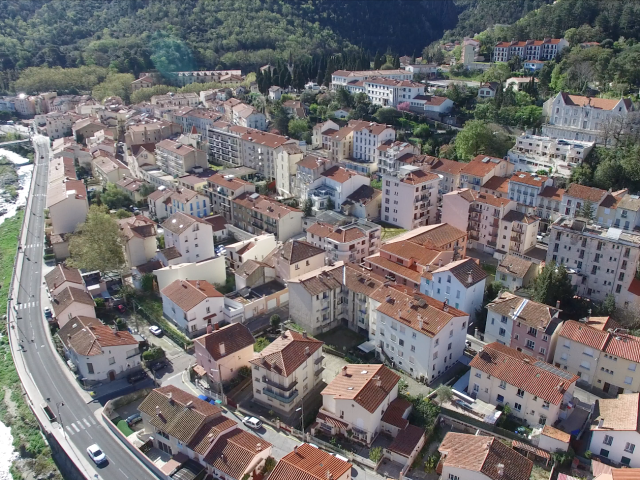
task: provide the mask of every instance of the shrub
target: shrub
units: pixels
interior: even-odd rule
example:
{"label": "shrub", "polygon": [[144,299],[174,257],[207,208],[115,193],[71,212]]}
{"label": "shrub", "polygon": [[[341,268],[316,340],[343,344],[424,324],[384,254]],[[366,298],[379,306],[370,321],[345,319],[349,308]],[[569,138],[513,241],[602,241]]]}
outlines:
{"label": "shrub", "polygon": [[155,346],[146,351],[142,355],[142,359],[147,363],[160,359],[165,357],[165,353],[162,347]]}
{"label": "shrub", "polygon": [[276,464],[276,462],[274,458],[270,456],[266,459],[263,472],[265,475],[269,473],[275,468]]}
{"label": "shrub", "polygon": [[268,339],[264,337],[259,337],[256,341],[254,345],[254,350],[255,352],[259,352],[266,348],[270,343]]}
{"label": "shrub", "polygon": [[96,298],[95,299],[95,304],[96,308],[101,309],[105,307],[105,301],[103,298],[99,297],[98,297]]}
{"label": "shrub", "polygon": [[279,315],[275,314],[270,317],[270,322],[271,326],[273,329],[277,329],[279,326],[281,322],[281,319]]}
{"label": "shrub", "polygon": [[377,464],[380,460],[381,459],[383,454],[382,449],[381,447],[375,447],[371,449],[370,450],[369,455],[369,459],[376,463]]}

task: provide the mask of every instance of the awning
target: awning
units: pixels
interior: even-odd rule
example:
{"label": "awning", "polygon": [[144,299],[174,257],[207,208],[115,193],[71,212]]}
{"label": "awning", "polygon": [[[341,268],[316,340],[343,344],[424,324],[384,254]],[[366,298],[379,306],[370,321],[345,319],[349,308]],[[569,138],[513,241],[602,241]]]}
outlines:
{"label": "awning", "polygon": [[203,367],[199,365],[195,365],[193,368],[195,373],[199,376],[201,377],[206,375],[206,371]]}
{"label": "awning", "polygon": [[368,353],[376,349],[375,345],[371,342],[368,341],[363,343],[358,346],[358,349],[362,350],[364,353]]}

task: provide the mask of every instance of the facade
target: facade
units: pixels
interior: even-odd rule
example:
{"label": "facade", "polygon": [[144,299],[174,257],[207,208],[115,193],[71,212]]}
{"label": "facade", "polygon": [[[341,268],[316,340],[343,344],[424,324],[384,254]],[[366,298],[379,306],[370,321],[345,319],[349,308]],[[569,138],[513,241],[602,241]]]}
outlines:
{"label": "facade", "polygon": [[175,177],[181,176],[186,174],[197,167],[205,168],[208,166],[206,153],[189,145],[185,145],[177,141],[166,139],[156,143],[155,155],[157,165],[166,173]]}
{"label": "facade", "polygon": [[381,229],[379,225],[361,219],[354,223],[342,226],[335,226],[318,222],[307,228],[307,242],[324,250],[328,259],[335,261],[341,261],[359,264],[367,256],[377,253],[380,247]]}
{"label": "facade", "polygon": [[322,348],[323,342],[308,337],[306,333],[300,333],[291,330],[285,331],[274,341],[251,360],[254,401],[285,414],[291,414],[318,385],[322,383],[323,361]]}
{"label": "facade", "polygon": [[570,177],[573,169],[581,164],[593,148],[595,142],[587,142],[575,140],[565,140],[527,134],[524,134],[517,138],[515,146],[507,153],[509,159],[514,165],[516,171],[534,172],[543,169],[565,177]]}
{"label": "facade", "polygon": [[214,243],[211,225],[197,217],[180,212],[175,212],[163,222],[162,227],[164,231],[165,247],[167,249],[174,247],[181,257],[181,263],[194,263],[209,259],[214,257]]}
{"label": "facade", "polygon": [[560,324],[559,314],[561,310],[531,300],[522,298],[507,292],[503,292],[486,306],[487,310],[487,323],[485,329],[485,341],[489,343],[496,342],[510,347],[550,364],[553,360],[555,351],[555,333]]}
{"label": "facade", "polygon": [[383,174],[382,179],[382,188],[381,219],[388,223],[398,226],[407,230],[411,230],[417,227],[433,224],[436,220],[438,185],[440,178],[437,174],[429,172],[426,168],[406,166],[391,174]]}
{"label": "facade", "polygon": [[504,177],[510,176],[514,169],[512,164],[504,159],[500,159],[483,155],[478,155],[468,163],[464,165],[460,172],[460,187],[480,191],[482,185],[486,184],[489,179],[495,176]]}
{"label": "facade", "polygon": [[524,213],[513,210],[505,215],[501,220],[500,225],[500,230],[498,238],[498,247],[500,250],[514,253],[522,255],[529,251],[536,246],[540,220],[536,217],[530,216]]}
{"label": "facade", "polygon": [[302,211],[275,201],[267,197],[254,193],[246,192],[231,200],[234,226],[254,235],[265,233],[275,234],[276,240],[283,242],[298,234],[302,233]]}
{"label": "facade", "polygon": [[324,250],[305,241],[299,240],[289,240],[270,253],[265,261],[274,267],[278,278],[286,282],[324,266],[325,262],[325,254]]}
{"label": "facade", "polygon": [[171,193],[167,200],[171,203],[167,204],[169,216],[175,212],[182,212],[198,218],[204,218],[210,211],[210,205],[208,196],[186,188],[176,188],[176,190]]}
{"label": "facade", "polygon": [[242,135],[248,130],[244,127],[238,126],[222,121],[216,121],[212,126],[207,129],[207,137],[209,148],[208,156],[211,162],[231,167],[243,166],[243,159],[242,146],[243,148]]}
{"label": "facade", "polygon": [[81,273],[79,269],[67,267],[65,263],[58,264],[58,265],[44,276],[48,291],[52,296],[56,296],[63,290],[68,287],[87,290]]}
{"label": "facade", "polygon": [[57,333],[63,346],[66,358],[74,364],[77,369],[78,376],[88,383],[106,381],[112,381],[124,377],[133,370],[141,368],[141,358],[137,341],[130,332],[114,330],[96,318],[81,316],[70,319]]}
{"label": "facade", "polygon": [[153,259],[156,254],[157,248],[157,228],[156,223],[144,216],[140,215],[118,220],[119,229],[124,240],[124,250],[126,263],[129,268],[135,267],[144,264]]}
{"label": "facade", "polygon": [[346,198],[348,199],[342,204],[341,209],[343,214],[353,216],[360,219],[374,221],[378,220],[380,216],[382,197],[382,192],[368,185],[362,185]]}
{"label": "facade", "polygon": [[533,173],[518,172],[513,174],[510,179],[508,189],[510,199],[518,202],[517,210],[524,213],[530,214],[534,214],[539,204],[538,197],[546,187],[553,187],[553,180],[546,176]]}
{"label": "facade", "polygon": [[360,82],[375,77],[402,81],[405,80],[413,80],[413,73],[407,70],[399,69],[397,70],[376,70],[356,71],[338,70],[332,73],[331,83],[330,88],[334,90],[341,87],[346,88],[353,82]]}
{"label": "facade", "polygon": [[95,307],[95,303],[91,295],[87,292],[86,287],[82,288],[78,288],[74,286],[70,286],[63,289],[56,295],[52,297],[52,307],[54,320],[57,321],[60,328],[64,327],[74,317],[80,316],[96,318]]}
{"label": "facade", "polygon": [[52,140],[72,135],[72,131],[71,128],[75,121],[76,117],[72,114],[55,112],[52,112],[45,115],[46,129],[47,136]]}
{"label": "facade", "polygon": [[502,42],[497,43],[493,51],[493,62],[506,62],[514,56],[519,56],[523,61],[538,60],[551,60],[566,47],[569,46],[569,42],[562,38],[558,39],[546,38],[542,40],[530,40],[522,41]]}
{"label": "facade", "polygon": [[591,440],[589,448],[593,454],[609,464],[619,465],[636,469],[640,467],[640,454],[635,449],[640,442],[640,433],[638,429],[638,422],[640,402],[640,394],[636,393],[622,394],[614,399],[596,399],[594,420],[590,428],[591,432]]}
{"label": "facade", "polygon": [[298,142],[283,136],[251,129],[246,129],[246,132],[241,135],[242,143],[242,157],[244,166],[254,169],[268,179],[277,179],[277,163],[285,144],[290,144],[297,145]]}
{"label": "facade", "polygon": [[318,179],[308,186],[308,197],[313,203],[312,210],[319,211],[329,208],[329,203],[333,201],[333,210],[339,211],[342,205],[348,198],[353,193],[361,187],[370,185],[370,178],[347,169],[341,166],[336,165],[327,169],[321,173]]}
{"label": "facade", "polygon": [[125,142],[128,147],[132,145],[155,144],[163,140],[177,135],[182,133],[182,127],[178,124],[147,116],[143,119],[130,120],[126,126]]}
{"label": "facade", "polygon": [[530,286],[538,273],[538,265],[519,256],[510,253],[504,256],[497,268],[495,279],[499,281],[509,290],[514,292],[521,288]]}
{"label": "facade", "polygon": [[336,165],[334,161],[314,155],[305,155],[296,165],[296,177],[294,181],[294,193],[297,197],[305,199],[309,197],[309,193],[319,182],[322,173]]}
{"label": "facade", "polygon": [[132,177],[131,173],[127,166],[118,160],[106,154],[101,154],[93,159],[92,164],[92,168],[93,176],[99,179],[104,187],[108,183],[116,183],[126,177]]}
{"label": "facade", "polygon": [[163,309],[164,316],[170,320],[188,336],[194,337],[206,331],[208,325],[216,323],[222,319],[223,315],[224,296],[215,289],[209,282],[202,280],[176,280],[161,290]]}
{"label": "facade", "polygon": [[480,85],[478,92],[478,98],[482,99],[493,98],[495,97],[495,95],[499,88],[499,82],[488,82]]}
{"label": "facade", "polygon": [[477,354],[471,362],[469,392],[472,397],[494,405],[510,405],[511,414],[533,426],[553,425],[557,420],[567,418],[571,411],[568,405],[573,399],[573,390],[579,377],[554,367],[542,361],[511,348],[495,342],[485,346],[483,350]]}
{"label": "facade", "polygon": [[374,122],[368,122],[360,120],[352,120],[348,122],[347,128],[351,129],[352,133],[352,148],[350,156],[355,159],[367,162],[373,162],[377,160],[377,149],[383,144],[389,141],[395,141],[396,132],[392,127]]}
{"label": "facade", "polygon": [[49,216],[51,220],[54,234],[60,235],[74,232],[77,226],[85,221],[89,208],[86,189],[83,181],[73,179],[71,180],[64,180],[50,184],[47,193],[46,206],[49,210]]}
{"label": "facade", "polygon": [[577,295],[588,297],[597,302],[603,302],[607,295],[613,294],[616,299],[616,304],[622,306],[625,301],[620,294],[629,290],[637,269],[640,256],[640,235],[614,228],[603,228],[580,219],[574,219],[562,216],[551,225],[548,250],[546,261],[564,265],[575,272],[575,289]]}

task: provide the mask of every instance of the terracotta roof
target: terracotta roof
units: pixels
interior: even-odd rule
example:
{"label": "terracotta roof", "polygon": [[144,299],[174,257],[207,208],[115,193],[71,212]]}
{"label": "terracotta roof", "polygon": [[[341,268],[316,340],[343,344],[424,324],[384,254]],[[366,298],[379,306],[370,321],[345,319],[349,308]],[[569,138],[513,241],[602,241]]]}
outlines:
{"label": "terracotta roof", "polygon": [[387,449],[393,452],[401,455],[405,457],[410,457],[411,455],[425,435],[425,430],[414,425],[408,425],[405,429],[399,432]]}
{"label": "terracotta roof", "polygon": [[305,155],[302,160],[301,160],[295,165],[299,168],[308,168],[306,169],[314,170],[319,167],[323,164],[329,161],[328,159],[322,157],[318,157],[314,155]]}
{"label": "terracotta roof", "polygon": [[511,318],[515,321],[525,323],[531,327],[543,329],[547,327],[554,317],[560,310],[550,306],[517,296],[508,292],[504,292],[486,306],[487,309],[498,314]]}
{"label": "terracotta roof", "polygon": [[334,479],[342,478],[346,473],[350,472],[352,465],[335,457],[329,453],[314,447],[308,444],[303,443],[288,454],[279,461],[275,468],[269,476],[269,480],[326,480],[330,477]]}
{"label": "terracotta roof", "polygon": [[139,215],[118,220],[118,223],[121,233],[129,240],[135,237],[140,238],[144,238],[155,237],[157,233],[156,223],[142,215]]}
{"label": "terracotta roof", "polygon": [[138,346],[138,341],[127,331],[115,331],[111,328],[103,324],[97,318],[81,316],[76,316],[71,319],[58,331],[58,335],[63,344],[68,348],[74,350],[79,356],[91,356],[102,355],[104,347],[127,346],[125,345]]}
{"label": "terracotta roof", "polygon": [[67,287],[52,299],[52,307],[55,315],[58,316],[66,309],[74,303],[82,303],[94,307],[95,303],[91,295],[84,290],[73,287]]}
{"label": "terracotta roof", "polygon": [[360,131],[365,130],[375,135],[380,135],[384,130],[392,128],[390,126],[373,122],[369,122],[361,120],[350,120],[348,123],[348,127],[350,127],[355,131]]}
{"label": "terracotta roof", "polygon": [[325,395],[331,395],[335,399],[342,399],[353,400],[370,413],[374,413],[382,403],[389,395],[400,380],[400,376],[385,366],[377,364],[351,364],[342,367],[341,371],[325,388],[320,394]]}
{"label": "terracotta roof", "polygon": [[163,268],[163,263],[158,260],[151,260],[143,264],[136,266],[135,268],[141,275],[153,273],[153,271]]}
{"label": "terracotta roof", "polygon": [[381,304],[375,310],[429,337],[433,337],[446,327],[453,318],[465,317],[469,314],[421,293],[413,292],[403,293],[406,289],[399,285],[392,285],[383,287],[375,291],[371,297]]}
{"label": "terracotta roof", "polygon": [[[443,456],[441,460],[444,466],[482,473],[493,480],[529,480],[533,467],[533,462],[511,448],[505,445],[494,437],[478,436],[467,434],[448,432],[438,449]],[[502,473],[497,467],[502,465]]]}
{"label": "terracotta roof", "polygon": [[367,237],[367,234],[359,227],[355,226],[350,228],[336,227],[333,231],[327,238],[336,242],[341,243],[347,243],[355,241]]}
{"label": "terracotta roof", "polygon": [[447,223],[442,223],[440,224],[432,225],[423,232],[407,239],[410,241],[430,248],[445,249],[449,244],[453,244],[456,240],[460,240],[466,237],[467,233]]}
{"label": "terracotta roof", "polygon": [[392,425],[402,430],[409,426],[409,421],[403,416],[412,406],[411,402],[401,397],[396,397],[389,405],[381,419],[382,422]]}
{"label": "terracotta roof", "polygon": [[633,362],[640,363],[640,338],[630,335],[622,333],[609,334],[609,339],[604,348],[604,352],[615,357],[620,357],[629,360]]}
{"label": "terracotta roof", "polygon": [[[626,394],[619,394],[617,398],[613,399],[596,399],[596,403],[594,411],[592,423],[590,429],[593,431],[599,430],[610,431],[635,431],[640,433],[640,429],[638,424],[640,403],[639,401],[640,393],[628,393]],[[599,427],[599,420],[603,420],[603,426]]]}
{"label": "terracotta roof", "polygon": [[174,386],[170,385],[152,390],[139,406],[138,410],[149,416],[151,425],[178,439],[181,443],[189,443],[195,435],[207,422],[220,415],[222,410],[218,407],[200,399]]}
{"label": "terracotta roof", "polygon": [[633,278],[628,288],[628,291],[632,294],[636,296],[640,296],[640,280]]}
{"label": "terracotta roof", "polygon": [[223,215],[216,215],[212,216],[206,217],[202,220],[211,225],[213,229],[213,232],[218,232],[226,229],[226,225],[228,222]]}
{"label": "terracotta roof", "polygon": [[157,201],[166,196],[170,196],[173,191],[169,189],[161,189],[163,190],[158,189],[153,192],[149,195],[147,196],[147,200]]}
{"label": "terracotta roof", "polygon": [[204,455],[208,450],[213,442],[224,432],[238,427],[238,423],[231,419],[224,416],[219,416],[202,426],[191,439],[187,445],[192,450],[201,455]]}
{"label": "terracotta roof", "polygon": [[163,249],[159,251],[164,257],[167,261],[182,257],[182,255],[181,254],[175,246],[174,246]]}
{"label": "terracotta roof", "polygon": [[488,274],[480,267],[477,260],[470,258],[466,258],[466,259],[455,261],[441,267],[432,273],[449,272],[465,287],[468,288],[487,278]]}
{"label": "terracotta roof", "polygon": [[[294,331],[289,330],[280,336],[266,348],[260,352],[259,356],[249,362],[285,377],[290,375],[315,352],[322,347],[323,342],[304,335]],[[309,354],[305,353],[307,348],[309,348]]]}
{"label": "terracotta roof", "polygon": [[528,224],[534,223],[540,219],[526,214],[522,212],[519,212],[515,210],[511,210],[505,214],[502,218],[503,221],[510,222],[518,222]]}
{"label": "terracotta roof", "polygon": [[65,180],[64,181],[50,185],[47,194],[46,202],[47,208],[69,199],[84,199],[86,202],[87,196],[86,186],[82,180]]}
{"label": "terracotta roof", "polygon": [[77,284],[84,288],[84,284],[81,273],[79,269],[67,267],[65,263],[57,265],[57,266],[45,275],[45,279],[48,289],[51,291],[66,282]]}
{"label": "terracotta roof", "polygon": [[597,188],[581,185],[576,183],[572,183],[566,191],[564,195],[576,198],[581,199],[585,201],[589,201],[596,204],[600,202],[606,194],[607,192],[603,190]]}
{"label": "terracotta roof", "polygon": [[425,266],[432,264],[439,254],[440,251],[428,248],[410,241],[406,240],[398,242],[383,244],[380,251],[405,260],[414,260],[417,264]]}
{"label": "terracotta roof", "polygon": [[192,152],[196,152],[196,149],[189,145],[182,144],[176,141],[168,139],[164,139],[156,144],[156,149],[162,149],[167,150],[177,155],[181,156],[185,156]]}
{"label": "terracotta roof", "polygon": [[[504,160],[498,158],[492,157],[485,155],[478,155],[468,163],[464,167],[461,171],[462,174],[470,175],[471,176],[484,177],[497,167],[499,163],[504,162]],[[482,162],[485,158],[491,159],[488,162]]]}
{"label": "terracotta roof", "polygon": [[290,140],[283,136],[257,130],[250,130],[243,134],[242,135],[242,139],[253,143],[265,146],[271,148],[277,148],[290,141]]}
{"label": "terracotta roof", "polygon": [[621,101],[628,107],[627,99],[607,99],[574,95],[570,95],[563,92],[559,95],[561,95],[566,105],[573,106],[578,106],[582,107],[586,106],[590,106],[597,109],[608,110],[613,110]]}
{"label": "terracotta roof", "polygon": [[490,190],[506,194],[508,194],[509,185],[510,179],[506,177],[494,176],[489,179],[481,188]]}
{"label": "terracotta roof", "polygon": [[421,283],[421,273],[415,265],[411,268],[409,268],[394,262],[385,257],[378,255],[374,255],[369,257],[366,257],[365,262],[378,266],[387,272],[389,272],[407,279],[417,284]]}
{"label": "terracotta roof", "polygon": [[558,440],[565,443],[569,443],[571,436],[569,433],[566,433],[549,425],[544,425],[542,432],[542,435]]}
{"label": "terracotta roof", "polygon": [[[195,339],[200,345],[204,346],[213,359],[217,361],[224,357],[251,346],[255,343],[255,339],[247,327],[240,323],[233,323],[231,324]],[[224,353],[222,353],[222,345],[224,349]]]}
{"label": "terracotta roof", "polygon": [[[177,202],[185,204],[191,202],[195,198],[200,196],[196,191],[186,188],[179,187],[175,191],[171,193],[169,200],[170,201],[176,200]],[[202,196],[199,198],[207,198]]]}
{"label": "terracotta roof", "polygon": [[202,219],[179,211],[175,212],[170,216],[161,224],[162,228],[171,232],[177,235],[179,235],[186,231],[189,227],[196,223],[203,223],[209,225]]}
{"label": "terracotta roof", "polygon": [[346,198],[346,199],[355,203],[360,203],[366,205],[371,201],[376,198],[382,196],[382,191],[374,188],[368,185],[362,185]]}
{"label": "terracotta roof", "polygon": [[555,405],[560,405],[563,399],[564,393],[578,380],[578,376],[556,368],[551,365],[499,343],[495,342],[488,345],[471,360],[470,366],[493,376],[544,400]]}
{"label": "terracotta roof", "polygon": [[125,190],[132,192],[136,192],[144,185],[150,185],[147,181],[141,180],[125,176],[115,184]]}
{"label": "terracotta roof", "polygon": [[547,181],[549,177],[545,176],[540,176],[534,173],[522,172],[515,172],[510,179],[511,182],[529,185],[530,186],[540,187]]}
{"label": "terracotta roof", "polygon": [[476,203],[480,203],[493,206],[494,207],[500,208],[504,206],[510,202],[509,198],[503,197],[496,197],[495,195],[488,193],[483,193],[472,191],[474,194]]}
{"label": "terracotta roof", "polygon": [[[381,288],[384,282],[384,278],[381,276],[353,264],[346,264],[345,267],[344,276],[346,279],[346,285],[349,290],[353,292],[363,294],[370,297],[377,289]],[[343,273],[342,269],[335,269],[329,272],[343,279]]]}
{"label": "terracotta roof", "polygon": [[325,414],[326,413],[318,412],[316,419],[333,426],[337,428],[345,429],[346,430],[350,429],[350,425],[346,422],[340,420]]}
{"label": "terracotta roof", "polygon": [[321,176],[328,178],[335,181],[339,183],[343,183],[360,174],[356,172],[337,165],[324,171]]}
{"label": "terracotta roof", "polygon": [[467,164],[462,162],[459,162],[447,159],[442,158],[437,160],[436,164],[432,166],[432,171],[447,174],[456,175],[460,174],[463,169]]}
{"label": "terracotta roof", "polygon": [[539,194],[539,196],[557,201],[562,201],[562,198],[565,193],[565,190],[560,188],[550,186],[546,186]]}
{"label": "terracotta roof", "polygon": [[[250,193],[244,193],[232,200],[233,203],[239,205],[268,217],[275,219],[279,219],[293,212],[301,212],[301,210],[282,204],[262,195]],[[256,198],[252,198],[255,194]]]}
{"label": "terracotta roof", "polygon": [[440,177],[438,175],[426,170],[430,167],[422,167],[425,169],[414,170],[409,173],[403,177],[400,181],[407,184],[414,185],[418,185],[424,183],[430,182],[435,180],[439,180]]}
{"label": "terracotta roof", "polygon": [[309,233],[320,238],[324,238],[333,232],[333,225],[321,222],[316,222],[307,228],[307,233]]}
{"label": "terracotta roof", "polygon": [[607,316],[608,317],[588,317],[586,322],[580,322],[591,327],[603,331],[610,329],[621,328],[619,324]]}
{"label": "terracotta roof", "polygon": [[512,275],[518,278],[524,278],[527,273],[533,264],[533,262],[525,259],[521,257],[510,254],[507,254],[500,263],[497,268],[497,272]]}
{"label": "terracotta roof", "polygon": [[230,178],[230,175],[224,175],[217,173],[207,178],[207,181],[214,185],[225,187],[229,188],[233,190],[240,188],[245,185],[250,185],[251,183],[236,177]]}
{"label": "terracotta roof", "polygon": [[430,95],[417,95],[419,96],[413,98],[418,98],[418,100],[425,100],[425,105],[439,106],[446,102],[448,100],[449,100],[447,97]]}
{"label": "terracotta roof", "polygon": [[289,265],[292,265],[319,255],[324,255],[325,251],[322,249],[302,240],[292,240],[285,243],[282,250],[281,256],[286,260]]}
{"label": "terracotta roof", "polygon": [[175,280],[160,292],[167,297],[181,309],[186,313],[208,298],[224,297],[221,293],[217,291],[215,287],[205,280]]}
{"label": "terracotta roof", "polygon": [[235,270],[235,274],[243,278],[247,278],[253,273],[257,270],[262,267],[268,267],[268,265],[262,262],[257,261],[252,259],[248,259],[239,267]]}
{"label": "terracotta roof", "polygon": [[570,320],[565,322],[559,332],[559,336],[581,344],[585,345],[598,351],[602,351],[608,339],[609,334],[605,331],[594,328],[577,321]]}

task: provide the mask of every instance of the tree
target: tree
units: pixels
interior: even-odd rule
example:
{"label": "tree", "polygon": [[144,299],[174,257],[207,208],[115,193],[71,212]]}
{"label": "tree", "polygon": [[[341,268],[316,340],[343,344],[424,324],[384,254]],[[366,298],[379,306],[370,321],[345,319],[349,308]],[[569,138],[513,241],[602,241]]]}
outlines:
{"label": "tree", "polygon": [[534,289],[533,300],[550,306],[555,307],[557,301],[561,301],[561,307],[566,313],[572,308],[572,304],[574,293],[568,273],[566,269],[563,265],[558,265],[553,261],[546,264],[539,275],[534,282]]}
{"label": "tree", "polygon": [[436,393],[436,395],[438,399],[440,404],[441,404],[446,401],[446,402],[450,402],[453,398],[453,392],[451,387],[445,385],[441,385],[437,388]]}
{"label": "tree", "polygon": [[326,210],[330,211],[335,209],[335,203],[332,197],[328,197],[326,205]]}
{"label": "tree", "polygon": [[465,123],[464,127],[457,135],[455,139],[455,147],[457,156],[464,161],[469,161],[478,154],[490,154],[494,140],[492,131],[483,121],[477,120],[471,120]]}
{"label": "tree", "polygon": [[270,317],[270,324],[272,328],[272,329],[277,330],[281,322],[280,316],[276,314],[275,314]]}
{"label": "tree", "polygon": [[445,61],[445,57],[444,53],[440,48],[436,49],[433,55],[433,62],[437,64],[437,65],[441,65]]}
{"label": "tree", "polygon": [[612,316],[615,314],[616,310],[615,296],[612,294],[608,294],[603,302],[600,306],[598,310],[598,315],[605,316]]}
{"label": "tree", "polygon": [[112,183],[108,183],[105,191],[101,195],[101,199],[104,204],[110,209],[119,209],[128,207],[132,202],[131,198],[122,190],[119,189],[116,185]]}
{"label": "tree", "polygon": [[309,199],[305,199],[303,203],[303,208],[302,206],[303,214],[306,217],[311,217],[312,215],[312,208],[313,204],[311,200]]}
{"label": "tree", "polygon": [[370,449],[369,454],[369,459],[375,463],[377,464],[381,459],[383,454],[382,449],[381,447],[375,447]]}
{"label": "tree", "polygon": [[89,271],[109,272],[120,271],[124,268],[125,264],[123,249],[123,239],[118,225],[115,219],[111,217],[105,208],[91,205],[85,222],[79,225],[71,236],[69,244],[70,258],[67,263],[71,266]]}
{"label": "tree", "polygon": [[309,122],[305,119],[295,118],[297,119],[291,119],[288,124],[288,134],[292,137],[296,139],[302,139],[303,135],[309,131]]}
{"label": "tree", "polygon": [[486,325],[487,313],[486,305],[496,299],[501,293],[508,289],[499,281],[495,281],[486,285],[481,308],[476,311],[476,327],[480,332],[484,333]]}
{"label": "tree", "polygon": [[155,186],[149,183],[143,183],[140,188],[139,191],[140,195],[145,198],[156,190]]}
{"label": "tree", "polygon": [[118,209],[115,213],[115,217],[118,219],[130,218],[134,215],[129,211],[121,208],[122,209]]}
{"label": "tree", "polygon": [[134,76],[128,73],[110,73],[104,81],[93,88],[92,92],[92,96],[98,100],[101,101],[108,97],[116,96],[128,103],[130,99],[131,83],[135,80]]}
{"label": "tree", "polygon": [[270,344],[269,340],[265,337],[259,337],[254,344],[254,350],[255,352],[259,352],[263,350]]}
{"label": "tree", "polygon": [[151,273],[147,273],[143,275],[142,274],[141,282],[142,290],[146,292],[152,292],[154,289],[154,284],[155,278],[153,274]]}
{"label": "tree", "polygon": [[588,220],[593,220],[594,215],[592,202],[588,200],[586,200],[582,205],[578,211],[576,215],[577,216],[584,218]]}
{"label": "tree", "polygon": [[402,115],[399,111],[394,108],[388,107],[384,108],[381,108],[376,112],[374,116],[377,122],[384,124],[392,125],[396,123],[397,119]]}

